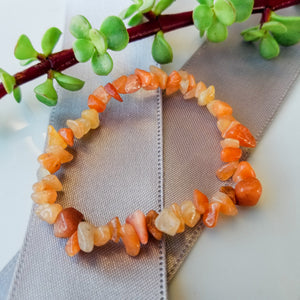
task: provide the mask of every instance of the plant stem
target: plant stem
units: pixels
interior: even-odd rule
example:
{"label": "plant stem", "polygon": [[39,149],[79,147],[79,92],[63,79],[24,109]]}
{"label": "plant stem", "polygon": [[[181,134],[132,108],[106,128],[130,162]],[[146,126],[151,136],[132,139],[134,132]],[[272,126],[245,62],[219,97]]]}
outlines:
{"label": "plant stem", "polygon": [[[129,39],[129,43],[155,34],[161,30],[165,32],[171,31],[188,26],[193,25],[192,11],[174,14],[156,16],[150,13],[146,14],[146,18],[150,21],[128,29]],[[21,72],[15,74],[14,76],[16,80],[16,86],[19,86],[25,83],[48,73],[52,69],[58,71],[62,71],[78,63],[75,57],[72,49],[67,49],[50,55],[48,58],[40,60],[41,62]],[[254,7],[252,13],[263,13],[262,23],[267,16],[269,12],[295,5],[300,4],[300,0],[255,0]],[[2,83],[0,83],[0,99],[7,94]]]}

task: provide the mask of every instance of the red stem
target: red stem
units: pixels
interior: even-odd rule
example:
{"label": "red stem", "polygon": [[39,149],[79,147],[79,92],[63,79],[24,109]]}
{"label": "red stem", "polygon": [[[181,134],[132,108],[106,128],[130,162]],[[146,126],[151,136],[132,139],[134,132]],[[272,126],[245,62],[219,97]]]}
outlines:
{"label": "red stem", "polygon": [[[161,30],[164,32],[172,31],[183,27],[193,25],[192,11],[169,15],[161,15],[157,17],[150,13],[146,14],[146,18],[150,21],[128,29],[129,41],[132,42],[155,34]],[[15,74],[14,76],[16,80],[16,87],[47,73],[52,69],[58,71],[62,71],[78,63],[71,48],[51,55],[45,60],[21,72]],[[252,13],[263,13],[262,22],[269,16],[270,11],[273,11],[298,4],[300,4],[300,0],[255,0],[254,7]],[[0,99],[7,93],[2,83],[0,83]]]}

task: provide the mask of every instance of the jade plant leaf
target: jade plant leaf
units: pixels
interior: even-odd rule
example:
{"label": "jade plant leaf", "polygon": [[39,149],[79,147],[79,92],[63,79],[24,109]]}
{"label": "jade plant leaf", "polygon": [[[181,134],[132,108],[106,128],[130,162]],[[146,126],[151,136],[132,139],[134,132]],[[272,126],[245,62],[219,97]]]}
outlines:
{"label": "jade plant leaf", "polygon": [[259,25],[243,30],[241,33],[241,34],[246,42],[249,42],[256,41],[263,37],[265,31],[261,30]]}
{"label": "jade plant leaf", "polygon": [[129,36],[125,26],[123,22],[119,17],[113,16],[108,16],[103,22],[101,26],[100,31],[107,38],[108,48],[115,51],[119,51],[125,48],[127,45],[129,41]]}
{"label": "jade plant leaf", "polygon": [[12,92],[14,87],[16,83],[16,81],[14,77],[2,69],[0,69],[0,79],[2,82],[5,89],[7,93],[8,94]]}
{"label": "jade plant leaf", "polygon": [[299,42],[300,40],[300,17],[282,16],[280,16],[272,12],[270,17],[270,21],[275,21],[279,22],[285,26],[287,30],[286,32],[282,33],[277,33],[273,32],[273,35],[277,42],[281,45],[286,46],[290,46],[295,44]]}
{"label": "jade plant leaf", "polygon": [[106,37],[98,30],[96,29],[90,29],[89,33],[89,37],[90,37],[92,43],[93,43],[99,54],[103,54],[106,52],[108,45]]}
{"label": "jade plant leaf", "polygon": [[142,13],[138,13],[136,14],[129,20],[128,25],[131,26],[135,26],[141,23],[143,19],[143,15]]}
{"label": "jade plant leaf", "polygon": [[153,42],[152,47],[152,55],[155,60],[156,61],[161,64],[166,64],[172,62],[173,58],[173,52],[171,47],[167,41],[165,40],[164,35],[162,31],[159,31],[156,35]]}
{"label": "jade plant leaf", "polygon": [[242,22],[248,19],[250,16],[252,12],[254,4],[254,0],[230,0],[230,1],[235,8],[236,12],[236,18],[235,22]]}
{"label": "jade plant leaf", "polygon": [[225,41],[228,35],[228,31],[227,28],[224,24],[220,22],[215,18],[213,21],[212,25],[207,29],[207,37],[209,41],[214,42],[220,42]]}
{"label": "jade plant leaf", "polygon": [[107,52],[101,55],[99,53],[95,52],[92,58],[91,62],[93,70],[97,75],[101,75],[105,76],[109,74],[111,71],[113,67],[113,62],[111,57]]}
{"label": "jade plant leaf", "polygon": [[205,30],[211,26],[213,19],[213,13],[212,9],[208,6],[203,4],[200,4],[194,9],[193,14],[193,18],[194,24],[198,30]]}
{"label": "jade plant leaf", "polygon": [[214,8],[215,14],[219,21],[223,24],[227,26],[229,26],[233,24],[236,18],[236,11],[234,7],[230,1],[226,0],[215,0],[214,4]]}
{"label": "jade plant leaf", "polygon": [[143,6],[139,7],[140,14],[141,12],[142,14],[150,11],[153,7],[155,3],[155,0],[144,0],[142,5]]}
{"label": "jade plant leaf", "polygon": [[160,0],[155,6],[153,9],[154,14],[158,16],[159,15],[172,4],[175,0]]}
{"label": "jade plant leaf", "polygon": [[22,99],[21,95],[21,91],[19,87],[16,87],[13,91],[13,95],[17,103],[20,103],[21,101],[21,97]]}
{"label": "jade plant leaf", "polygon": [[52,52],[60,37],[62,33],[58,28],[54,27],[52,27],[47,30],[42,39],[41,44],[42,49],[45,56],[47,56],[52,53]]}
{"label": "jade plant leaf", "polygon": [[75,38],[80,39],[89,39],[89,31],[92,27],[88,20],[83,16],[81,15],[77,15],[72,18],[69,27],[69,29],[71,33]]}
{"label": "jade plant leaf", "polygon": [[20,64],[21,66],[25,66],[31,63],[32,62],[37,60],[37,58],[29,58],[31,59],[20,60]]}
{"label": "jade plant leaf", "polygon": [[212,0],[196,0],[201,4],[206,5],[210,7],[213,7],[214,1]]}
{"label": "jade plant leaf", "polygon": [[125,19],[128,18],[138,11],[139,7],[143,4],[141,3],[139,4],[133,4],[131,5],[127,8],[122,11],[119,16],[121,19]]}
{"label": "jade plant leaf", "polygon": [[262,29],[269,31],[273,32],[271,33],[276,33],[281,34],[287,32],[287,27],[281,23],[276,21],[270,21],[268,22],[267,22],[262,25]]}
{"label": "jade plant leaf", "polygon": [[95,48],[92,42],[84,39],[79,39],[75,41],[74,40],[73,46],[74,54],[76,58],[79,62],[85,62],[89,60],[92,56],[94,52],[94,48]]}
{"label": "jade plant leaf", "polygon": [[17,59],[23,60],[27,59],[36,58],[38,54],[38,53],[33,47],[29,38],[25,35],[21,35],[15,47],[14,54]]}
{"label": "jade plant leaf", "polygon": [[59,85],[65,89],[72,91],[76,91],[81,89],[83,87],[84,83],[85,82],[77,78],[54,71],[53,73],[54,75],[55,80],[57,81]]}
{"label": "jade plant leaf", "polygon": [[274,37],[271,34],[267,33],[266,33],[264,37],[261,40],[259,47],[260,53],[262,56],[263,57],[267,59],[271,59],[276,57],[279,55],[280,51],[279,45],[278,44]]}
{"label": "jade plant leaf", "polygon": [[44,82],[36,87],[35,87],[34,91],[36,95],[36,98],[41,102],[47,105],[48,106],[55,106],[57,103],[57,99],[58,97],[56,91],[53,86],[53,80],[49,78]]}

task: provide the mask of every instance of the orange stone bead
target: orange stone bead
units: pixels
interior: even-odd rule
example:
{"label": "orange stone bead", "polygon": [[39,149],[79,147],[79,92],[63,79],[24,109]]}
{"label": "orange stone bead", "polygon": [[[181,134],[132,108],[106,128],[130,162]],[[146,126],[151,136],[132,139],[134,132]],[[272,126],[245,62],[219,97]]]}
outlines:
{"label": "orange stone bead", "polygon": [[55,202],[57,198],[57,192],[54,190],[45,190],[41,191],[32,193],[31,197],[34,202],[38,204],[42,204],[49,203],[51,204]]}
{"label": "orange stone bead", "polygon": [[54,234],[56,237],[65,238],[70,237],[77,229],[78,225],[83,219],[84,218],[82,213],[75,209],[75,208],[70,207],[62,210],[59,214],[54,225]]}
{"label": "orange stone bead", "polygon": [[158,214],[156,211],[152,210],[151,210],[147,213],[146,218],[146,220],[147,228],[150,234],[157,240],[161,240],[163,235],[163,234],[160,230],[159,231],[155,225],[155,221],[158,216]]}
{"label": "orange stone bead", "polygon": [[66,142],[60,134],[56,131],[52,125],[50,125],[48,126],[47,135],[48,139],[47,144],[47,146],[58,145],[62,147],[64,150],[67,146],[67,144]]}
{"label": "orange stone bead", "polygon": [[86,133],[90,130],[91,126],[90,122],[86,119],[82,118],[79,118],[75,120],[70,120],[70,119],[66,121],[67,126],[73,131],[75,137],[78,139],[82,138]]}
{"label": "orange stone bead", "polygon": [[148,243],[148,234],[146,222],[146,218],[143,212],[139,210],[137,210],[126,218],[126,223],[131,224],[134,228],[138,236],[141,243],[145,245],[146,244]]}
{"label": "orange stone bead", "polygon": [[67,144],[72,147],[74,144],[74,136],[73,131],[69,128],[60,128],[58,132],[62,137]]}
{"label": "orange stone bead", "polygon": [[254,148],[256,145],[256,141],[252,134],[251,133],[248,128],[241,124],[236,124],[236,125],[230,128],[225,132],[224,137],[225,138],[231,138],[239,140],[241,146],[245,147],[249,147]]}
{"label": "orange stone bead", "polygon": [[222,135],[223,139],[226,132],[230,127],[239,123],[232,115],[225,115],[218,119],[217,124],[217,126]]}
{"label": "orange stone bead", "polygon": [[231,115],[233,110],[231,106],[225,102],[218,100],[212,100],[207,106],[208,109],[210,113],[214,116],[219,119],[219,118],[224,116],[227,115]]}
{"label": "orange stone bead", "polygon": [[229,196],[233,203],[236,204],[236,202],[235,189],[233,187],[229,186],[224,186],[220,187],[219,191],[223,193],[224,193]]}
{"label": "orange stone bead", "polygon": [[98,112],[94,109],[85,109],[87,110],[83,110],[81,114],[81,117],[89,121],[91,129],[95,129],[99,127],[100,123],[99,116]]}
{"label": "orange stone bead", "polygon": [[151,83],[152,77],[149,71],[148,73],[147,71],[136,68],[135,71],[135,73],[139,78],[140,79],[142,88],[146,87],[147,86]]}
{"label": "orange stone bead", "polygon": [[183,201],[180,206],[181,206],[181,210],[182,216],[186,225],[191,228],[195,226],[198,222],[199,221],[201,216],[199,212],[197,211],[195,206],[192,201],[186,200],[187,201]]}
{"label": "orange stone bead", "polygon": [[108,225],[103,225],[96,228],[95,227],[94,234],[94,245],[97,246],[102,246],[106,244],[111,238],[111,233]]}
{"label": "orange stone bead", "polygon": [[156,75],[158,75],[157,76],[159,80],[159,85],[161,89],[165,89],[167,84],[168,76],[166,72],[159,68],[155,66],[151,65],[150,68],[150,72]]}
{"label": "orange stone bead", "polygon": [[240,146],[240,144],[238,140],[230,138],[229,138],[222,140],[220,143],[221,147],[224,148],[228,147],[235,148],[239,148]]}
{"label": "orange stone bead", "polygon": [[114,86],[113,84],[109,83],[107,83],[104,87],[105,91],[111,96],[115,99],[119,101],[119,102],[123,102],[123,100],[120,96],[118,92]]}
{"label": "orange stone bead", "polygon": [[94,247],[94,231],[95,227],[87,222],[83,222],[85,221],[78,223],[77,236],[78,234],[78,241],[80,249],[85,252],[88,253],[92,252],[92,251]]}
{"label": "orange stone bead", "polygon": [[181,70],[178,71],[178,72],[181,77],[180,86],[180,90],[182,94],[184,94],[188,91],[189,85],[189,76],[188,72]]}
{"label": "orange stone bead", "polygon": [[54,154],[50,153],[42,153],[38,158],[39,163],[52,174],[59,170],[61,165],[59,158],[57,158]]}
{"label": "orange stone bead", "polygon": [[121,226],[120,231],[120,235],[126,250],[126,253],[131,256],[136,256],[139,254],[140,250],[140,241],[138,236],[132,225],[130,224],[125,223],[125,224]]}
{"label": "orange stone bead", "polygon": [[107,105],[111,98],[111,96],[101,84],[100,86],[95,89],[92,94],[94,96],[101,102],[106,105]]}
{"label": "orange stone bead", "polygon": [[53,146],[48,146],[46,150],[47,153],[51,153],[55,155],[59,160],[61,164],[69,162],[73,160],[73,155],[67,151],[62,148],[61,146],[57,145],[51,145]]}
{"label": "orange stone bead", "polygon": [[199,94],[197,103],[198,103],[199,106],[202,106],[207,105],[213,101],[214,101],[215,95],[215,87],[211,85],[212,86],[210,86]]}
{"label": "orange stone bead", "polygon": [[62,191],[62,185],[58,178],[55,175],[51,174],[50,175],[44,176],[42,180],[34,184],[33,187],[32,186],[34,192],[38,192],[46,190],[52,189],[56,191]]}
{"label": "orange stone bead", "polygon": [[146,90],[156,90],[159,86],[160,82],[159,84],[159,79],[157,75],[151,72],[150,73],[151,77],[151,81],[150,84],[144,87],[142,87]]}
{"label": "orange stone bead", "polygon": [[179,73],[178,72],[174,70],[175,71],[172,71],[168,77],[166,87],[166,95],[170,95],[175,92],[180,88],[181,77]]}
{"label": "orange stone bead", "polygon": [[205,212],[208,208],[209,201],[206,195],[199,191],[200,190],[195,189],[193,195],[193,202],[196,208],[199,213],[200,214],[204,214]]}
{"label": "orange stone bead", "polygon": [[181,210],[180,206],[176,203],[173,203],[171,206],[171,208],[180,221],[180,224],[178,228],[177,233],[181,233],[184,232],[185,228],[185,222],[182,216]]}
{"label": "orange stone bead", "polygon": [[257,178],[251,177],[250,177],[238,182],[235,187],[236,199],[237,204],[243,206],[252,206],[256,205],[262,193],[262,187],[260,182]]}
{"label": "orange stone bead", "polygon": [[155,226],[161,231],[169,235],[174,236],[177,232],[178,229],[180,225],[180,221],[171,208],[164,208],[155,220]]}
{"label": "orange stone bead", "polygon": [[238,212],[237,208],[236,207],[228,195],[222,192],[218,191],[217,192],[213,194],[212,199],[211,197],[212,202],[217,202],[221,203],[220,212],[226,215],[233,216],[237,214]]}
{"label": "orange stone bead", "polygon": [[250,177],[256,177],[255,171],[254,170],[250,164],[250,163],[245,161],[241,161],[238,166],[233,176],[233,181],[237,183],[240,181]]}
{"label": "orange stone bead", "polygon": [[111,240],[116,243],[119,242],[120,236],[119,232],[120,232],[121,225],[120,221],[118,217],[116,217],[107,223],[107,224],[109,227],[111,234]]}
{"label": "orange stone bead", "polygon": [[192,74],[188,74],[189,85],[188,90],[189,91],[197,87],[195,86],[197,85],[194,77]]}
{"label": "orange stone bead", "polygon": [[127,80],[127,76],[125,75],[124,75],[120,77],[112,82],[112,83],[118,92],[118,93],[125,94],[126,92],[125,88]]}
{"label": "orange stone bead", "polygon": [[63,209],[61,205],[56,203],[52,204],[48,204],[42,204],[37,207],[35,211],[36,215],[41,219],[44,221],[45,221],[50,224],[54,224],[56,220],[58,215],[62,210]]}
{"label": "orange stone bead", "polygon": [[216,176],[217,176],[219,180],[224,181],[225,181],[232,177],[232,176],[236,170],[239,163],[238,161],[233,161],[219,168],[216,172]]}
{"label": "orange stone bead", "polygon": [[125,87],[125,92],[129,94],[131,93],[135,93],[137,91],[141,88],[141,82],[139,78],[136,74],[132,74],[128,76]]}
{"label": "orange stone bead", "polygon": [[217,223],[221,205],[219,202],[210,202],[207,211],[204,213],[203,218],[203,222],[207,227],[211,228],[215,227]]}
{"label": "orange stone bead", "polygon": [[224,162],[231,162],[236,161],[240,159],[242,155],[242,150],[240,148],[236,148],[226,147],[228,148],[224,148],[221,152],[221,160]]}
{"label": "orange stone bead", "polygon": [[91,109],[95,109],[98,113],[102,113],[106,108],[106,104],[101,101],[98,97],[92,94],[88,96],[88,107]]}
{"label": "orange stone bead", "polygon": [[206,90],[207,90],[207,87],[201,80],[198,84],[197,82],[195,93],[195,97],[198,98],[199,98],[200,94]]}
{"label": "orange stone bead", "polygon": [[65,247],[65,250],[68,256],[72,257],[76,255],[80,250],[79,244],[78,241],[78,237],[77,232],[76,230],[68,240]]}

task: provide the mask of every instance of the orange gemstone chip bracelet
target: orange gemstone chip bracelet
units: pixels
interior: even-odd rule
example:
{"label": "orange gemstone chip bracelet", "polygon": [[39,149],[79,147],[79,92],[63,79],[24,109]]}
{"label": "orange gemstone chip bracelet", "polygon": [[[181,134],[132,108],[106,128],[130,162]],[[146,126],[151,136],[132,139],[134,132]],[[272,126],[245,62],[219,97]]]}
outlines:
{"label": "orange gemstone chip bracelet", "polygon": [[[149,232],[156,240],[162,239],[163,233],[172,236],[185,230],[185,226],[194,227],[199,221],[202,215],[203,224],[211,228],[216,226],[219,214],[233,216],[238,213],[236,205],[253,206],[258,202],[262,192],[262,186],[250,164],[245,161],[240,161],[242,154],[242,147],[256,147],[256,142],[249,130],[232,116],[232,109],[227,103],[215,99],[215,86],[206,87],[203,82],[196,83],[194,76],[184,71],[173,71],[169,76],[162,70],[154,66],[150,66],[150,72],[139,69],[129,76],[122,76],[111,83],[98,87],[88,98],[88,109],[82,111],[80,119],[66,121],[67,128],[62,128],[57,131],[49,124],[46,152],[37,157],[41,165],[38,174],[39,181],[33,185],[32,199],[38,205],[35,211],[40,218],[50,224],[54,224],[54,236],[62,238],[68,238],[65,249],[69,256],[74,256],[81,250],[85,252],[91,252],[95,246],[102,246],[111,240],[116,243],[121,239],[128,254],[132,256],[138,255],[140,251],[140,245],[148,243]],[[121,224],[119,218],[115,217],[105,225],[97,227],[85,221],[83,214],[73,207],[65,208],[56,202],[57,192],[62,191],[62,184],[53,173],[59,170],[61,165],[72,160],[74,156],[65,149],[73,146],[74,137],[79,139],[88,133],[90,129],[95,129],[100,126],[99,114],[105,110],[106,106],[112,97],[121,102],[123,101],[119,94],[127,94],[136,92],[141,88],[147,90],[162,89],[169,95],[179,90],[183,93],[183,99],[197,98],[198,105],[207,107],[210,113],[217,118],[217,126],[222,135],[221,146],[221,160],[226,163],[215,173],[222,182],[232,178],[236,184],[234,188],[230,186],[222,186],[219,191],[215,192],[209,201],[206,195],[196,189],[193,195],[193,201],[185,201],[180,204],[175,203],[158,213],[152,209],[145,215],[141,210],[137,210],[126,218],[125,224]]]}

